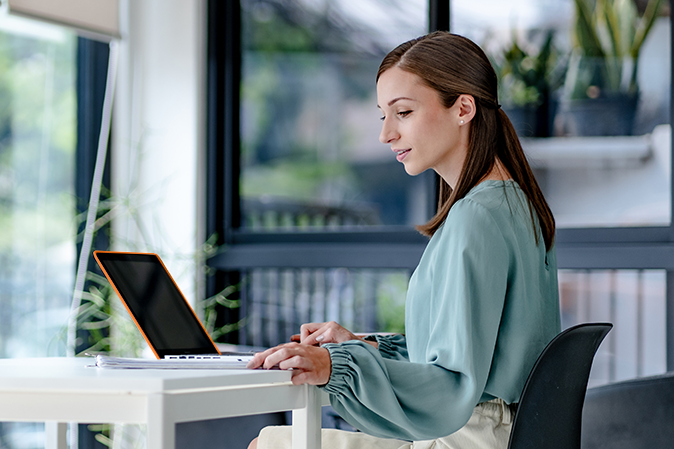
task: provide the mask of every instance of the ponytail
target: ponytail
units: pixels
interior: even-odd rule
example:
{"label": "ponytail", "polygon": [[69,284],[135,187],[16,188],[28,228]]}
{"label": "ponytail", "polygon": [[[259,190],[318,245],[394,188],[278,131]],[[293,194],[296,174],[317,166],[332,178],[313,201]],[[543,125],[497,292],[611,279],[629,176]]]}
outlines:
{"label": "ponytail", "polygon": [[[507,114],[500,108],[498,112],[501,125],[503,144],[499,146],[498,158],[513,180],[518,184],[529,200],[529,209],[534,230],[536,230],[536,216],[547,251],[550,250],[554,243],[556,226],[554,217],[550,208],[527,160],[519,139],[513,126]],[[536,240],[538,243],[538,233],[535,231]]]}

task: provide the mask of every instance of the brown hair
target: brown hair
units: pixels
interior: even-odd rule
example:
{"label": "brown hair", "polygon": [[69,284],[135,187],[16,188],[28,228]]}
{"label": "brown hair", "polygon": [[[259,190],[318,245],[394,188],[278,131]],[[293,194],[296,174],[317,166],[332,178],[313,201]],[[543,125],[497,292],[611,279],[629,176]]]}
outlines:
{"label": "brown hair", "polygon": [[451,188],[444,180],[440,179],[438,212],[426,224],[416,227],[422,234],[431,237],[445,220],[452,206],[462,198],[492,170],[498,160],[527,196],[535,236],[537,242],[536,221],[537,216],[547,250],[552,247],[555,231],[555,220],[527,161],[516,133],[508,117],[499,107],[497,93],[497,78],[489,60],[480,47],[467,38],[446,32],[438,31],[401,44],[384,58],[377,73],[377,80],[388,69],[396,67],[419,76],[425,84],[439,93],[441,101],[445,107],[450,108],[461,94],[471,95],[475,99],[476,109],[469,133],[468,152],[455,188]]}

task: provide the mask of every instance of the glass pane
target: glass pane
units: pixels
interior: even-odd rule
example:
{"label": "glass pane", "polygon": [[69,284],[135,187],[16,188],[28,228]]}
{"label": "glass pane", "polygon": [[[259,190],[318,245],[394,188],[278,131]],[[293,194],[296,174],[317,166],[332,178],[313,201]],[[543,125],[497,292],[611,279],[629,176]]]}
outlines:
{"label": "glass pane", "polygon": [[378,66],[385,54],[398,44],[424,33],[427,28],[427,2],[423,0],[358,0],[333,2],[325,0],[299,0],[295,1],[258,0],[243,3],[243,63],[241,123],[242,139],[241,186],[243,226],[252,229],[290,230],[335,227],[419,224],[426,221],[432,208],[433,176],[431,172],[414,178],[408,176],[386,147],[378,141],[381,124],[376,106],[375,77]]}
{"label": "glass pane", "polygon": [[[4,15],[0,21],[0,358],[65,356],[65,330],[73,289],[75,268],[74,187],[74,172],[76,137],[75,36],[64,29]],[[44,447],[44,425],[40,423],[0,423],[0,447],[10,449],[30,449]]]}
{"label": "glass pane", "polygon": [[632,378],[664,373],[666,369],[666,271],[650,270],[621,270],[619,271],[560,271],[559,278],[562,319],[562,327],[564,328],[583,322],[609,321],[615,326],[602,344],[595,358],[590,379],[591,386]]}
{"label": "glass pane", "polygon": [[75,252],[74,229],[74,158],[76,141],[75,36],[59,28],[4,16],[0,22],[0,105],[0,243],[0,357],[31,357],[64,355],[63,327],[67,321],[73,286]]}
{"label": "glass pane", "polygon": [[405,270],[373,270],[336,268],[332,269],[256,269],[243,273],[241,296],[241,316],[245,317],[239,329],[240,344],[254,346],[272,346],[289,341],[290,336],[298,333],[302,323],[336,321],[353,332],[404,332],[404,305],[410,273]]}
{"label": "glass pane", "polygon": [[[487,50],[501,79],[500,101],[523,140],[523,144],[560,227],[631,226],[669,225],[671,218],[671,138],[670,115],[671,81],[671,31],[667,2],[661,2],[661,9],[653,15],[655,0],[596,2],[592,0],[582,0],[592,12],[590,21],[579,20],[574,0],[521,0],[510,2],[494,0],[452,0],[452,29],[471,38]],[[604,17],[612,17],[620,44],[614,50]],[[649,17],[653,17],[652,26],[642,43],[634,29],[650,24]],[[611,13],[592,10],[596,5],[607,5]],[[590,40],[591,32],[599,37]],[[626,49],[632,45],[633,54]]]}

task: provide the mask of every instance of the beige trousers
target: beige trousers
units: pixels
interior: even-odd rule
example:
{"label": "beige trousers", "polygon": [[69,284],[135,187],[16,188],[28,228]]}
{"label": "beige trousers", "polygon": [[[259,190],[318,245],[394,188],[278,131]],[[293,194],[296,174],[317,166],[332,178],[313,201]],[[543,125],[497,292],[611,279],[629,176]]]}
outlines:
{"label": "beige trousers", "polygon": [[[384,449],[507,449],[514,413],[501,399],[478,404],[467,424],[456,432],[448,436],[432,440],[410,442],[392,439],[377,438],[360,432],[351,432],[332,429],[322,429],[322,449],[354,449],[361,448]],[[290,426],[265,427],[261,432],[258,441],[258,449],[291,449],[291,430]]]}

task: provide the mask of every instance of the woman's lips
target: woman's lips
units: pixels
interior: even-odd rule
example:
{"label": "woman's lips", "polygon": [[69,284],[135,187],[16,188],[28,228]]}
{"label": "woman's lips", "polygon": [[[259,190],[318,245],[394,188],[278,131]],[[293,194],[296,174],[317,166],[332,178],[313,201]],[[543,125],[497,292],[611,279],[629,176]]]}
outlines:
{"label": "woman's lips", "polygon": [[410,151],[412,151],[410,149],[406,149],[404,150],[396,150],[397,155],[396,156],[397,161],[402,162]]}

